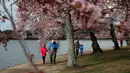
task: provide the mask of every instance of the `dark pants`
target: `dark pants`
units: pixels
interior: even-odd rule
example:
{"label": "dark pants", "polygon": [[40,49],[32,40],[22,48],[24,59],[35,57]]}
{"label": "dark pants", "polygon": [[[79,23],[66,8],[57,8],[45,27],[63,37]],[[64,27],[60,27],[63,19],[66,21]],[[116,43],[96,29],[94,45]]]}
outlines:
{"label": "dark pants", "polygon": [[42,56],[43,62],[44,65],[45,63],[45,56]]}
{"label": "dark pants", "polygon": [[76,54],[78,57],[79,53],[79,50],[77,48],[76,50]]}
{"label": "dark pants", "polygon": [[52,63],[56,64],[56,56],[57,50],[55,48],[54,51],[50,53],[50,57],[51,65]]}
{"label": "dark pants", "polygon": [[123,42],[120,42],[121,48],[123,46]]}
{"label": "dark pants", "polygon": [[81,51],[80,53],[81,57],[83,54]]}

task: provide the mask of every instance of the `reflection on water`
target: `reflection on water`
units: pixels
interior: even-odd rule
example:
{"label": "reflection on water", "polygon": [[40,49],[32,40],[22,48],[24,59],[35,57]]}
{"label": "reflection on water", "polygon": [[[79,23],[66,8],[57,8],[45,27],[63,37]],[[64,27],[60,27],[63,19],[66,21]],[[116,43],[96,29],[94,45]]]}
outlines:
{"label": "reflection on water", "polygon": [[[4,51],[6,50],[1,46],[3,45],[0,45],[0,69],[2,69],[7,68],[7,67],[16,65],[21,64],[28,62],[28,61],[24,54],[23,50],[17,40],[11,40],[8,42],[8,46],[7,47],[8,51]],[[35,55],[35,60],[41,60],[41,55],[39,49],[40,51],[39,45],[36,41],[38,40],[27,40],[25,41],[28,46],[28,47],[27,51],[30,52]],[[60,47],[58,51],[58,55],[61,55],[67,53],[68,47],[67,49],[67,45],[68,45],[66,40],[61,40],[59,46],[60,44]],[[111,47],[113,46],[113,42],[110,40],[100,40],[98,41],[101,48],[106,48]],[[80,44],[81,42],[84,46],[84,50],[92,50],[91,43],[93,43],[89,40],[80,40]],[[126,42],[124,42],[123,45],[126,46]],[[49,54],[47,57],[48,59]]]}

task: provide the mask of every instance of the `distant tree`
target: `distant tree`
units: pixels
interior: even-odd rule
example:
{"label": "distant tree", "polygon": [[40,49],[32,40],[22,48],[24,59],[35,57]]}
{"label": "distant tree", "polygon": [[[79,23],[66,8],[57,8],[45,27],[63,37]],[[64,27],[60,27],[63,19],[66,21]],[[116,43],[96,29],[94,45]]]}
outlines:
{"label": "distant tree", "polygon": [[[100,26],[100,24],[98,22],[100,18],[101,14],[101,10],[99,6],[93,4],[96,4],[94,3],[87,2],[84,0],[75,0],[71,3],[72,5],[76,10],[72,13],[75,15],[73,16],[78,18],[74,18],[75,22],[74,20],[76,26],[80,29],[83,30],[87,30],[85,29],[90,30],[90,35],[92,42],[93,53],[102,52],[103,52],[100,47],[97,41],[97,39],[94,32],[91,32],[99,28]],[[78,7],[77,5],[80,4],[82,5]]]}

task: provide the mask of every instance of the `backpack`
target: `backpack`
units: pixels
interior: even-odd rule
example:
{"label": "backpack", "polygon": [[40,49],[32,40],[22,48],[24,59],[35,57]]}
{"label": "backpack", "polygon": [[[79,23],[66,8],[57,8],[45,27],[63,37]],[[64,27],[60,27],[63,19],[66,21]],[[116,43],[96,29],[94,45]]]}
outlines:
{"label": "backpack", "polygon": [[58,44],[57,43],[53,43],[53,46],[52,44],[53,49],[58,49]]}

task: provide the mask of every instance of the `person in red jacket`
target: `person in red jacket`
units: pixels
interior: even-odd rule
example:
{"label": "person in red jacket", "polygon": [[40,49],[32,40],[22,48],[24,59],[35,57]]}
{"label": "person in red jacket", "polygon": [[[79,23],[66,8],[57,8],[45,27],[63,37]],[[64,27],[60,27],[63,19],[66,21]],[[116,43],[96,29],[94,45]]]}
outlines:
{"label": "person in red jacket", "polygon": [[41,50],[41,51],[43,62],[44,65],[45,63],[46,52],[48,52],[47,48],[46,48],[45,44],[43,44]]}
{"label": "person in red jacket", "polygon": [[123,38],[120,38],[120,45],[122,48],[123,44]]}

